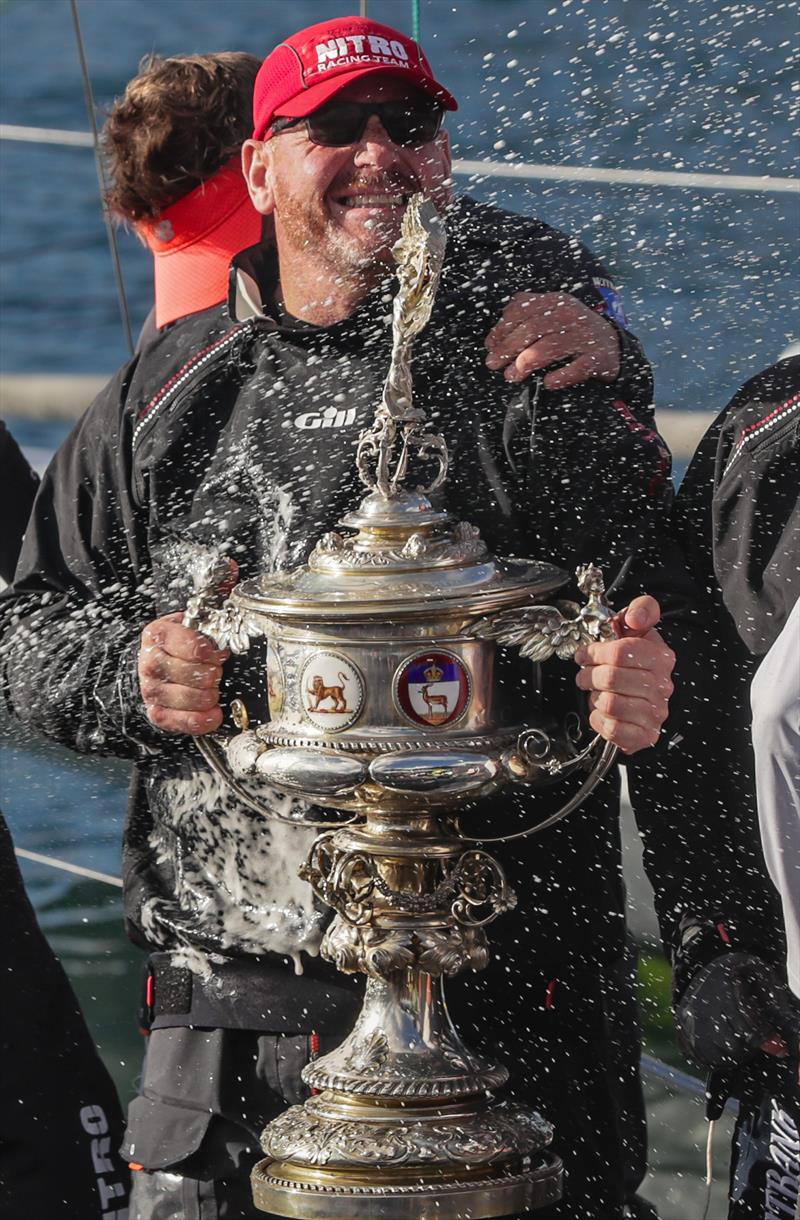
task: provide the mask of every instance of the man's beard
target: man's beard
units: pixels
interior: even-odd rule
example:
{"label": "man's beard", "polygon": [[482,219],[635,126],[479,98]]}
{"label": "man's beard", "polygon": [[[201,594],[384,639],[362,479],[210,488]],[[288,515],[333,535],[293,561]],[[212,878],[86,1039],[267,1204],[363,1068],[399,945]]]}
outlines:
{"label": "man's beard", "polygon": [[[313,200],[299,199],[288,193],[282,199],[279,210],[281,227],[288,240],[297,251],[309,250],[332,272],[344,281],[372,279],[370,272],[380,275],[392,264],[391,249],[399,237],[404,209],[398,207],[386,218],[370,220],[361,235],[346,230],[336,222],[327,209],[325,197]],[[418,188],[416,180],[404,175],[385,173],[357,175],[334,185],[327,197],[340,197],[349,193],[400,194],[411,196]]]}

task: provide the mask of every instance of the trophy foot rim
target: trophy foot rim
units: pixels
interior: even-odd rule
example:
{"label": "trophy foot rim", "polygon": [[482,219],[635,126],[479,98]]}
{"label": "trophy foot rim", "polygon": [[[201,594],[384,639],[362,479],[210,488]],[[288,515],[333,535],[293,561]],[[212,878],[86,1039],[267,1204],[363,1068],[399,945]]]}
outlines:
{"label": "trophy foot rim", "polygon": [[280,1216],[309,1220],[431,1220],[490,1220],[514,1213],[533,1212],[558,1201],[562,1197],[563,1163],[551,1150],[541,1152],[538,1164],[522,1172],[475,1180],[427,1183],[420,1185],[332,1186],[324,1183],[300,1182],[271,1174],[271,1167],[280,1163],[268,1156],[256,1164],[250,1177],[256,1209]]}

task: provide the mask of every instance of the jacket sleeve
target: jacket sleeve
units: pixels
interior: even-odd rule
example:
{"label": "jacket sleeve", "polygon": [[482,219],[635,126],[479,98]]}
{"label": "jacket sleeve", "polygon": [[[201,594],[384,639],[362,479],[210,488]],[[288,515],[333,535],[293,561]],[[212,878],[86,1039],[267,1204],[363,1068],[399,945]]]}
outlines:
{"label": "jacket sleeve", "polygon": [[668,611],[660,630],[676,653],[675,688],[660,747],[630,758],[627,769],[632,802],[643,844],[645,869],[652,886],[663,941],[668,954],[678,945],[681,921],[691,918],[713,929],[721,922],[735,930],[738,945],[770,956],[778,952],[780,941],[777,905],[763,862],[758,833],[749,724],[749,685],[755,668],[722,603],[713,568],[711,506],[718,441],[723,417],[717,418],[701,442],[678,492],[668,535],[663,540],[662,561],[648,584],[658,598],[664,585],[675,587],[666,604],[683,583],[686,591],[675,614]]}
{"label": "jacket sleeve", "polygon": [[[780,633],[798,596],[800,529],[800,440],[798,436],[800,402],[771,407],[746,401],[740,411],[734,399],[731,412],[721,428],[716,460],[712,513],[714,569],[726,607],[744,643],[755,656],[763,656]],[[762,440],[758,435],[764,416],[768,425]],[[780,421],[780,411],[785,413],[785,422]]]}
{"label": "jacket sleeve", "polygon": [[124,369],[97,398],[56,455],[42,481],[34,506],[13,587],[0,596],[0,662],[4,695],[17,719],[44,735],[78,751],[133,756],[159,740],[159,734],[146,719],[138,694],[135,666],[140,631],[154,615],[149,601],[145,543],[146,527],[131,491],[131,428],[123,407],[135,362]]}
{"label": "jacket sleeve", "polygon": [[0,533],[0,577],[9,583],[13,579],[22,540],[29,517],[38,484],[38,477],[29,465],[4,423],[0,419],[0,519],[3,523]]}
{"label": "jacket sleeve", "polygon": [[[661,608],[660,634],[675,653],[674,690],[659,744],[623,760],[664,942],[670,948],[684,913],[727,913],[740,929],[748,928],[754,939],[771,926],[774,910],[762,864],[748,791],[746,726],[744,716],[750,667],[735,664],[746,650],[721,627],[720,605],[711,599],[710,504],[717,439],[712,436],[686,478],[680,498],[687,529],[677,530],[671,506],[668,452],[657,433],[615,402],[612,392],[593,392],[588,385],[575,393],[539,397],[531,499],[535,551],[573,570],[576,563],[595,560],[615,585],[610,600],[617,610],[644,592],[656,598]],[[566,505],[566,516],[548,506]]]}

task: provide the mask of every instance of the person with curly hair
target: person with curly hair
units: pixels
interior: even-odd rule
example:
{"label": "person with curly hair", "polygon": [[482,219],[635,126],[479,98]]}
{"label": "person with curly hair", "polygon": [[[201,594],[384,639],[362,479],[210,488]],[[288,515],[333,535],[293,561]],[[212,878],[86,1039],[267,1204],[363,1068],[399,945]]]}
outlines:
{"label": "person with curly hair", "polygon": [[105,200],[114,218],[130,224],[154,256],[155,314],[146,323],[138,344],[143,345],[159,330],[185,316],[217,306],[227,298],[229,265],[233,255],[261,240],[262,218],[252,205],[240,166],[240,147],[252,130],[252,92],[260,60],[246,53],[228,51],[214,54],[165,57],[151,55],[142,61],[139,73],[129,82],[121,99],[114,102],[102,135],[111,183]]}

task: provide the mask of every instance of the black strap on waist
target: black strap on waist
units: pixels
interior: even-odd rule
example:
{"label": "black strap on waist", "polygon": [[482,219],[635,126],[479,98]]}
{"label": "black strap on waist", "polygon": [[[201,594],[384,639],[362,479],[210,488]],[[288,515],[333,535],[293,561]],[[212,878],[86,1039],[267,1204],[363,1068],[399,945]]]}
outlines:
{"label": "black strap on waist", "polygon": [[360,1006],[362,990],[359,979],[340,975],[335,981],[293,974],[289,970],[255,961],[229,959],[220,964],[212,964],[209,976],[202,976],[185,967],[173,965],[171,954],[160,952],[150,955],[145,972],[141,1025],[144,1031],[158,1028],[185,1027],[236,1029],[271,1033],[308,1034],[313,1031],[345,1034],[352,1026]]}

